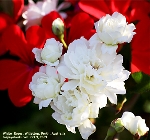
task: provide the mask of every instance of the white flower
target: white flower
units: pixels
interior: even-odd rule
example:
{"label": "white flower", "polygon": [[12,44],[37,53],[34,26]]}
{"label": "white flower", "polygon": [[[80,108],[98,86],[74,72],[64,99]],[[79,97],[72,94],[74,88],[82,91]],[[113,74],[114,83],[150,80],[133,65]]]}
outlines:
{"label": "white flower", "polygon": [[34,74],[32,78],[32,80],[29,85],[29,88],[32,92],[33,96],[35,96],[35,98],[34,102],[38,104],[39,104],[39,107],[41,110],[42,106],[45,107],[47,107],[53,98],[57,97],[60,91],[60,88],[61,84],[60,84],[57,72],[55,68],[48,66],[42,66],[40,69],[40,71]]}
{"label": "white flower", "polygon": [[90,42],[90,43],[92,46],[98,44],[104,43],[102,47],[102,48],[104,52],[112,50],[113,51],[117,49],[117,44],[124,43],[124,42],[128,42],[128,43],[132,40],[133,36],[136,33],[132,31],[136,28],[135,27],[134,24],[127,24],[126,19],[123,15],[117,12],[114,12],[111,17],[109,14],[108,14],[100,19],[99,21],[95,23],[96,33],[91,37]]}
{"label": "white flower", "polygon": [[78,127],[79,130],[83,139],[88,139],[89,136],[94,132],[96,128],[95,127],[90,121],[88,118],[90,117],[90,103],[87,94],[82,93],[76,89],[73,91],[71,91],[61,92],[61,95],[58,95],[57,98],[53,99],[53,102],[51,102],[51,106],[54,111],[55,111],[52,115],[52,116],[58,123],[66,125],[66,128],[73,133],[77,133],[75,131],[75,127]]}
{"label": "white flower", "polygon": [[[22,15],[22,17],[26,20],[22,23],[27,26],[25,27],[28,28],[33,25],[40,24],[41,22],[42,17],[51,12],[52,11],[60,11],[70,6],[70,3],[68,2],[63,2],[58,6],[60,7],[57,7],[58,1],[59,0],[47,0],[39,1],[36,3],[35,4],[33,0],[29,0],[29,4],[26,6],[25,7],[23,11],[24,11]],[[68,17],[67,16],[67,14],[63,12],[58,13],[64,18]]]}
{"label": "white flower", "polygon": [[139,116],[135,116],[132,112],[124,112],[121,118],[124,126],[127,130],[131,132],[131,134],[136,135],[137,133],[139,137],[145,135],[146,133],[147,131],[148,133],[149,129],[146,125],[145,122],[146,121]]}
{"label": "white flower", "polygon": [[54,38],[50,38],[52,39],[47,39],[43,49],[34,48],[33,51],[33,52],[35,55],[36,60],[41,63],[44,63],[51,66],[57,66],[59,64],[59,60],[57,60],[61,57],[62,53],[62,42],[61,44],[58,40],[57,42]]}
{"label": "white flower", "polygon": [[65,91],[72,90],[73,90],[78,86],[81,91],[89,95],[89,98],[101,108],[106,106],[107,102],[107,97],[108,97],[111,103],[117,104],[117,98],[116,94],[125,94],[126,92],[124,85],[124,81],[129,77],[129,72],[123,69],[125,68],[122,65],[123,61],[123,57],[121,55],[117,55],[115,52],[111,54],[106,53],[106,54],[101,53],[101,49],[99,46],[93,47],[89,47],[87,40],[83,38],[80,39],[76,40],[69,45],[67,53],[63,55],[65,56],[61,60],[60,64],[57,69],[61,76],[65,77],[63,78],[68,78],[69,80],[68,82],[64,83],[61,89]]}

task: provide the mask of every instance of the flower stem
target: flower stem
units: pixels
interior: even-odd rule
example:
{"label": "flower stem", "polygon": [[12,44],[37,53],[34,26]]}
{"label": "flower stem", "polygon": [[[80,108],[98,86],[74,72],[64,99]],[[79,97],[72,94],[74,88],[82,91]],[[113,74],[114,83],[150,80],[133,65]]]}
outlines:
{"label": "flower stem", "polygon": [[65,49],[67,50],[68,47],[64,40],[64,34],[63,34],[59,36],[58,37],[62,43]]}
{"label": "flower stem", "polygon": [[118,103],[117,107],[116,108],[116,114],[118,114],[122,109],[124,105],[124,104],[127,100],[125,97],[121,103]]}
{"label": "flower stem", "polygon": [[104,140],[108,140],[109,136],[107,135]]}

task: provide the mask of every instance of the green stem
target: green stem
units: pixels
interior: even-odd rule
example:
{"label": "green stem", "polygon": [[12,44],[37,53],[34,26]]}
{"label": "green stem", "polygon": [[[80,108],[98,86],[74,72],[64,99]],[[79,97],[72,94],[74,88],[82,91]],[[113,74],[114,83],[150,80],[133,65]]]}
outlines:
{"label": "green stem", "polygon": [[64,34],[63,34],[59,36],[58,36],[60,40],[63,44],[63,45],[66,50],[68,49],[68,47],[64,40]]}
{"label": "green stem", "polygon": [[107,135],[104,140],[108,140],[109,136]]}

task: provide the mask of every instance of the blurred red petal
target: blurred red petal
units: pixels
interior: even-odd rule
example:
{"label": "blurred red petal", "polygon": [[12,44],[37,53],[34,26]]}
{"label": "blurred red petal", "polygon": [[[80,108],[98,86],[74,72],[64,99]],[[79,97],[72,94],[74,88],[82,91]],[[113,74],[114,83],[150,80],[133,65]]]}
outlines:
{"label": "blurred red petal", "polygon": [[9,95],[10,98],[14,105],[18,106],[22,106],[29,102],[30,101],[32,97],[31,92],[28,87],[34,73],[38,71],[38,67],[33,68],[33,69],[29,67],[29,66],[22,63],[11,60],[1,60],[0,63],[1,67],[2,66],[0,70],[0,90],[3,90],[8,89]]}
{"label": "blurred red petal", "polygon": [[141,51],[139,50],[146,51],[150,51],[150,27],[149,29],[150,25],[150,21],[149,17],[146,18],[140,21],[139,22],[136,26],[136,31],[135,29],[136,35],[134,35],[133,39],[131,43],[132,43],[132,51],[135,51],[133,50],[138,51],[136,50]]}
{"label": "blurred red petal", "polygon": [[29,63],[35,59],[31,57],[32,46],[27,44],[27,42],[24,36],[24,34],[20,28],[20,27],[16,25],[12,25],[8,28],[7,28],[3,34],[2,39],[3,42],[6,47],[7,50],[10,50],[10,53],[21,58],[23,62]]}
{"label": "blurred red petal", "polygon": [[150,51],[133,51],[132,54],[131,67],[131,71],[132,73],[141,71],[145,73],[150,75]]}
{"label": "blurred red petal", "polygon": [[15,106],[20,107],[25,105],[31,101],[32,97],[32,93],[29,88],[29,83],[31,82],[32,78],[33,75],[35,75],[33,74],[39,70],[37,69],[32,69],[34,70],[30,70],[25,73],[24,73],[13,80],[13,84],[12,82],[8,90],[9,95],[10,99]]}
{"label": "blurred red petal", "polygon": [[42,18],[41,24],[42,22],[42,27],[45,31],[47,35],[46,37],[48,38],[52,38],[59,39],[53,34],[52,29],[52,23],[55,19],[60,18],[63,20],[59,14],[58,12],[54,11],[51,12]]}
{"label": "blurred red petal", "polygon": [[41,48],[42,48],[45,42],[45,33],[43,29],[39,26],[31,26],[31,27],[27,29],[26,34],[26,39],[28,43],[29,44],[33,46],[34,49],[34,47]]}
{"label": "blurred red petal", "polygon": [[13,15],[15,22],[17,20],[22,13],[22,12],[24,5],[24,0],[12,0],[13,2]]}
{"label": "blurred red petal", "polygon": [[101,1],[97,0],[80,0],[79,5],[80,8],[84,11],[99,19],[100,17],[105,16],[105,15],[110,13],[110,12],[109,8],[104,0],[99,0]]}
{"label": "blurred red petal", "polygon": [[132,53],[131,70],[132,73],[136,72],[141,71],[145,73],[150,75],[150,38],[149,40],[150,34],[149,26],[150,24],[150,20],[148,16],[145,17],[141,20],[140,20],[136,26],[136,31],[135,29],[136,34],[133,38],[131,46],[132,48],[131,53]]}
{"label": "blurred red petal", "polygon": [[123,14],[127,11],[130,5],[131,1],[132,0],[120,0],[122,1],[118,0],[112,0],[110,1],[111,3],[111,7],[112,13],[117,11]]}
{"label": "blurred red petal", "polygon": [[1,36],[0,39],[0,55],[1,55],[5,54],[7,50],[6,49],[5,44],[4,46]]}
{"label": "blurred red petal", "polygon": [[2,13],[0,13],[0,36],[6,28],[10,25],[13,24],[13,21],[11,17],[6,14]]}
{"label": "blurred red petal", "polygon": [[1,68],[0,71],[0,89],[3,90],[7,89],[10,85],[10,84],[17,76],[22,74],[26,72],[28,67],[28,66],[19,62],[11,60],[1,60],[0,63]]}
{"label": "blurred red petal", "polygon": [[77,14],[75,17],[74,16],[71,22],[71,25],[68,37],[68,42],[67,42],[68,44],[72,42],[73,40],[78,39],[82,36],[83,36],[88,39],[95,33],[95,30],[93,30],[94,26],[94,20],[87,14],[82,12],[82,13]]}
{"label": "blurred red petal", "polygon": [[139,0],[137,1],[139,2],[135,1],[132,0],[131,5],[131,6],[133,10],[132,11],[132,15],[131,13],[132,17],[131,21],[138,20],[142,20],[143,19],[150,14],[150,2],[149,2],[145,0]]}

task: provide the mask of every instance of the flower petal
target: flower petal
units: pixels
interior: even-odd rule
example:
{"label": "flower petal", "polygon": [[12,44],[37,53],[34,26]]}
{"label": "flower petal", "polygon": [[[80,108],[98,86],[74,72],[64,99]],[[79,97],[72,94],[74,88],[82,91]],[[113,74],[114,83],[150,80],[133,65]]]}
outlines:
{"label": "flower petal", "polygon": [[117,97],[115,93],[113,93],[106,89],[105,92],[106,96],[107,96],[111,103],[116,104],[117,104]]}
{"label": "flower petal", "polygon": [[0,14],[0,24],[1,22],[0,27],[0,36],[6,28],[10,25],[13,24],[13,20],[11,19],[12,18],[7,15],[8,14],[1,13]]}
{"label": "flower petal", "polygon": [[24,73],[25,70],[26,72],[27,66],[21,63],[11,60],[1,60],[0,63],[1,67],[0,72],[0,89],[3,90],[7,89],[10,85],[10,84],[13,80],[14,79],[15,79],[17,75]]}
{"label": "flower petal", "polygon": [[85,120],[83,124],[78,127],[80,133],[83,139],[88,139],[88,138],[91,134],[95,132],[96,128],[90,121],[88,118],[87,120]]}
{"label": "flower petal", "polygon": [[48,99],[46,100],[42,100],[39,104],[39,110],[43,108],[41,107],[48,107],[48,104],[49,106],[52,99]]}
{"label": "flower petal", "polygon": [[0,65],[3,66],[0,70],[0,88],[1,90],[8,89],[8,92],[10,99],[15,106],[23,106],[27,104],[32,98],[32,96],[31,92],[28,87],[32,77],[35,72],[39,70],[37,69],[39,68],[31,69],[26,65],[22,63],[11,60],[2,60],[1,62],[0,60]]}
{"label": "flower petal", "polygon": [[[24,34],[19,26],[15,25],[11,25],[10,27],[6,29],[2,37],[2,40],[4,44],[5,45],[7,50],[10,50],[10,53],[21,58],[24,62],[29,63],[29,64],[34,61],[34,56],[32,52],[32,48],[31,45],[28,45],[26,40],[24,36]],[[8,35],[9,37],[9,42],[8,39]]]}
{"label": "flower petal", "polygon": [[27,42],[33,46],[34,47],[39,48],[43,48],[46,38],[45,40],[45,33],[43,29],[39,26],[31,26],[26,32],[26,38]]}
{"label": "flower petal", "polygon": [[68,37],[68,42],[67,42],[68,44],[75,40],[76,39],[78,39],[83,36],[87,39],[88,39],[96,32],[93,29],[94,20],[91,18],[90,17],[88,14],[81,12],[83,13],[80,13],[75,16],[74,17],[71,22],[71,26]]}
{"label": "flower petal", "polygon": [[61,89],[65,91],[72,90],[73,90],[79,85],[79,81],[77,80],[70,80],[72,81],[65,82]]}
{"label": "flower petal", "polygon": [[102,1],[95,0],[94,2],[89,0],[80,0],[79,5],[80,8],[84,11],[99,19],[101,17],[105,15],[107,14],[105,13],[110,13],[109,8],[105,2],[106,1],[100,0]]}
{"label": "flower petal", "polygon": [[150,51],[138,51],[135,50],[133,51],[132,52],[131,68],[131,72],[133,73],[135,72],[139,72],[141,71],[149,75],[150,75],[150,56],[149,58],[150,54]]}
{"label": "flower petal", "polygon": [[118,12],[122,13],[125,13],[129,7],[130,5],[131,0],[125,0],[121,1],[117,0],[112,0],[110,1],[111,5],[112,12],[120,11]]}
{"label": "flower petal", "polygon": [[22,13],[22,12],[24,5],[24,0],[12,0],[13,2],[13,16],[15,21],[17,21],[17,20]]}

